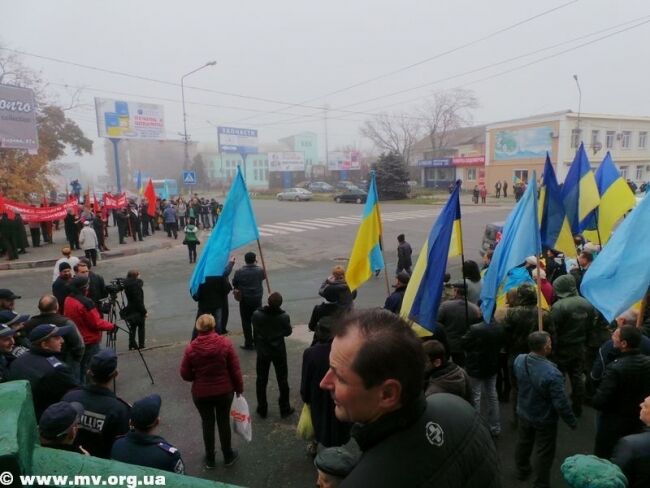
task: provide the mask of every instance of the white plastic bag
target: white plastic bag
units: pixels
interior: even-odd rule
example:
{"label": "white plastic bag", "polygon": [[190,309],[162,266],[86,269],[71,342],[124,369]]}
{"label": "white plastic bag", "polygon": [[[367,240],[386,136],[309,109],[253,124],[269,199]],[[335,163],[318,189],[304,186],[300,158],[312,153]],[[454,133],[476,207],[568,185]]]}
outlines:
{"label": "white plastic bag", "polygon": [[249,442],[252,440],[252,423],[248,404],[243,395],[239,395],[235,394],[231,407],[230,416],[230,422],[232,431],[239,435],[244,439]]}

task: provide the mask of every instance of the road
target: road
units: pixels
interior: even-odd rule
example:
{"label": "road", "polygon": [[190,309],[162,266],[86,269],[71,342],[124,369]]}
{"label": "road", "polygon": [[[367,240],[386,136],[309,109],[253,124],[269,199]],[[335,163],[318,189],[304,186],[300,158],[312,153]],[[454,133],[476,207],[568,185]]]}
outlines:
{"label": "road", "polygon": [[[149,315],[147,322],[147,349],[143,353],[154,375],[156,385],[150,385],[137,353],[125,351],[126,336],[120,336],[118,342],[121,374],[118,381],[118,393],[130,402],[152,392],[159,392],[163,397],[161,433],[180,449],[190,474],[251,487],[295,487],[314,486],[312,462],[304,453],[304,443],[294,436],[297,417],[281,421],[272,401],[268,420],[254,419],[254,441],[246,446],[239,442],[241,461],[229,470],[220,466],[214,471],[206,472],[201,469],[202,445],[198,415],[191,401],[189,386],[180,379],[178,369],[184,346],[190,336],[196,308],[188,293],[188,282],[192,269],[188,263],[185,246],[98,263],[97,270],[106,280],[125,275],[129,269],[138,268],[145,283],[144,292]],[[285,298],[284,305],[296,327],[288,343],[291,395],[294,406],[301,407],[298,390],[302,352],[311,339],[305,325],[313,308],[320,300],[316,292],[334,264],[345,263],[353,243],[362,209],[362,205],[319,202],[278,202],[270,200],[255,200],[254,205],[272,289],[281,292]],[[417,254],[441,207],[432,205],[387,204],[382,206],[387,264],[391,280],[396,263],[396,236],[403,232]],[[0,273],[0,287],[8,287],[24,298],[16,303],[18,312],[36,313],[36,302],[41,295],[50,291],[51,269],[30,269]],[[463,206],[463,232],[466,259],[480,259],[479,250],[485,223],[504,220],[508,208]],[[578,434],[560,428],[559,460],[576,451],[588,452],[593,438],[591,411],[587,410]],[[504,472],[504,486],[521,487],[512,477],[512,455],[515,436],[509,425],[510,410],[503,405],[504,432],[499,442]],[[381,276],[370,280],[359,291],[357,307],[382,306],[386,295],[385,279]],[[246,395],[254,410],[255,354],[239,350],[245,379]],[[242,343],[240,322],[235,302],[231,301],[230,336],[236,346]],[[459,259],[455,259],[447,266],[453,276],[459,277]],[[244,252],[257,248],[250,246],[236,251],[237,267],[242,264]],[[271,375],[269,398],[277,396],[277,388]],[[559,487],[559,463],[555,463],[554,477]],[[210,236],[206,234],[200,238],[204,246]]]}

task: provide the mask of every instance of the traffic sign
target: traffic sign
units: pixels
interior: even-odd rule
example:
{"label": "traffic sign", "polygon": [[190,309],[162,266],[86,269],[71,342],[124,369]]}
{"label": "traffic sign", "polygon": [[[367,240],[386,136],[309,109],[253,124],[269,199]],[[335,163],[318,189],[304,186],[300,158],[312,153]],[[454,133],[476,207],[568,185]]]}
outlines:
{"label": "traffic sign", "polygon": [[183,183],[186,185],[194,185],[197,183],[196,172],[194,171],[183,171]]}

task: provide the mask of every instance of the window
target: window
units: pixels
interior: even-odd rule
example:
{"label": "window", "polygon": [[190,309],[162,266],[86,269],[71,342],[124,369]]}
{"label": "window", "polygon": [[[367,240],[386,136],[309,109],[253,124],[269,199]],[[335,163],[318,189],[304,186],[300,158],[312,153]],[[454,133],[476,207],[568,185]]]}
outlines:
{"label": "window", "polygon": [[638,145],[639,148],[645,149],[647,144],[647,132],[643,131],[645,132],[639,132]]}
{"label": "window", "polygon": [[591,133],[591,145],[592,147],[599,143],[599,130],[592,130]]}
{"label": "window", "polygon": [[259,180],[259,171],[256,167],[254,170],[254,178],[255,180]]}
{"label": "window", "polygon": [[627,173],[628,167],[626,166],[621,166],[620,169],[621,178],[626,179],[628,178],[628,171]]}
{"label": "window", "polygon": [[522,182],[527,183],[528,181],[528,170],[514,170],[514,176],[513,183],[517,183]]}
{"label": "window", "polygon": [[476,168],[468,168],[467,171],[467,180],[470,181],[475,181],[476,179]]}
{"label": "window", "polygon": [[578,147],[580,143],[580,136],[581,130],[579,129],[573,129],[571,133],[571,147],[574,148],[578,148]]}
{"label": "window", "polygon": [[631,132],[629,131],[624,131],[622,132],[621,143],[621,147],[626,149],[630,149],[631,137]]}
{"label": "window", "polygon": [[643,166],[636,166],[636,179],[637,181],[641,181],[644,179],[643,176]]}
{"label": "window", "polygon": [[615,131],[607,131],[606,134],[606,147],[609,149],[613,148],[614,143]]}
{"label": "window", "polygon": [[269,170],[267,169],[264,170],[265,181],[268,181],[269,179]]}

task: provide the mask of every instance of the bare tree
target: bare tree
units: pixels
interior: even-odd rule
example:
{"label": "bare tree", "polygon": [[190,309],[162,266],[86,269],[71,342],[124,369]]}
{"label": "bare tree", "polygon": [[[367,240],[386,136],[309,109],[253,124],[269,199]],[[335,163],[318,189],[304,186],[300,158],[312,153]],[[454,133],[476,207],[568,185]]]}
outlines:
{"label": "bare tree", "polygon": [[425,102],[424,107],[419,110],[427,135],[430,139],[432,151],[436,154],[441,153],[446,148],[449,135],[454,130],[472,125],[473,121],[472,111],[479,106],[478,101],[473,91],[459,88],[458,89],[446,90],[436,92]]}
{"label": "bare tree", "polygon": [[364,125],[360,128],[361,135],[371,140],[381,151],[399,153],[407,167],[410,161],[412,150],[419,138],[422,132],[422,124],[418,117],[409,116],[406,113],[394,114],[381,113],[370,120],[365,121]]}

